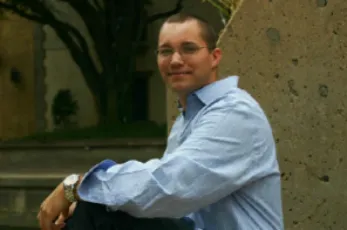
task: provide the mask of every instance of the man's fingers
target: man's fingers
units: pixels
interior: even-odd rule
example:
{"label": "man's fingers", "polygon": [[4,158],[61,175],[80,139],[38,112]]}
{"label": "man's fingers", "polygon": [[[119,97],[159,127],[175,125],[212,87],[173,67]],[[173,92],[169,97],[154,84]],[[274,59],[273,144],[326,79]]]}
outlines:
{"label": "man's fingers", "polygon": [[75,202],[71,204],[69,208],[69,217],[72,216],[73,213],[76,207],[77,202]]}
{"label": "man's fingers", "polygon": [[54,226],[54,230],[59,229],[60,229],[64,228],[66,224],[65,223],[61,223],[59,224],[55,224]]}
{"label": "man's fingers", "polygon": [[65,219],[66,219],[64,215],[62,214],[60,214],[60,215],[56,221],[55,222],[56,225],[63,223],[64,223]]}
{"label": "man's fingers", "polygon": [[53,230],[53,224],[51,220],[45,216],[43,212],[42,211],[39,219],[40,229],[43,230]]}
{"label": "man's fingers", "polygon": [[39,212],[38,211],[37,219],[40,220],[41,212],[43,208],[43,204],[41,204]]}
{"label": "man's fingers", "polygon": [[41,204],[39,215],[38,213],[38,217],[40,228],[42,230],[54,230],[54,224],[53,222],[55,218],[52,219],[52,215],[51,214],[47,209],[44,203],[42,206]]}
{"label": "man's fingers", "polygon": [[70,209],[66,211],[61,213],[58,218],[55,222],[56,226],[58,224],[64,223],[67,218],[71,217],[73,213],[76,206],[76,202],[75,202],[71,204],[69,208]]}
{"label": "man's fingers", "polygon": [[61,216],[63,216],[64,220],[68,218],[70,215],[69,216],[70,212],[69,214],[69,209],[65,210],[61,213]]}

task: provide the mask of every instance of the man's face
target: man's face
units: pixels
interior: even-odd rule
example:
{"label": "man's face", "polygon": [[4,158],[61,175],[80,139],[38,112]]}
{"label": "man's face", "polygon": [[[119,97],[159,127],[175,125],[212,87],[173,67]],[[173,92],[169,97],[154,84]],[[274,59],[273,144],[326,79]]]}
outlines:
{"label": "man's face", "polygon": [[217,48],[212,51],[209,50],[206,43],[201,36],[201,30],[197,21],[189,20],[182,23],[165,23],[162,28],[159,35],[159,43],[157,59],[159,70],[166,84],[177,93],[182,95],[186,95],[216,80],[216,68],[221,58],[221,51]]}

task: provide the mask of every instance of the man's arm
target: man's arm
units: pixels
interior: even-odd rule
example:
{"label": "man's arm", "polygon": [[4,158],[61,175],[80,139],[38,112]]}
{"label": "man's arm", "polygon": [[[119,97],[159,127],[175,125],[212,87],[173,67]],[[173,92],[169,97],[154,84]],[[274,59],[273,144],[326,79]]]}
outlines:
{"label": "man's arm", "polygon": [[194,128],[188,138],[171,154],[167,155],[160,159],[153,159],[145,163],[133,160],[122,164],[118,164],[105,169],[102,163],[91,170],[84,178],[78,189],[78,194],[82,200],[108,205],[117,210],[121,210],[138,217],[181,217],[189,213],[196,211],[229,195],[241,187],[270,173],[263,162],[273,158],[270,153],[269,148],[273,148],[272,133],[264,115],[257,109],[245,102],[238,102],[232,106],[214,108],[204,114],[197,124],[194,124]]}

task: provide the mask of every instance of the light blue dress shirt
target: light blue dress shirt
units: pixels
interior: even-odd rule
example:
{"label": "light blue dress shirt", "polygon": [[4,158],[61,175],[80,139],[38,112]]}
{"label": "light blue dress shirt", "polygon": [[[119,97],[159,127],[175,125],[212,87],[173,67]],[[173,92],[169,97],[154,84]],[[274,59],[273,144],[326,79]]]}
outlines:
{"label": "light blue dress shirt", "polygon": [[186,110],[179,115],[173,126],[168,139],[167,148],[162,158],[158,159],[152,159],[144,163],[134,160],[121,164],[116,164],[110,160],[106,160],[95,166],[85,175],[78,192],[82,200],[106,205],[112,210],[121,210],[137,217],[170,217],[174,218],[189,217],[194,220],[197,229],[216,230],[283,230],[283,220],[281,194],[281,181],[274,140],[271,127],[263,111],[257,102],[245,91],[237,87],[238,76],[231,76],[202,88],[190,95],[187,100]]}

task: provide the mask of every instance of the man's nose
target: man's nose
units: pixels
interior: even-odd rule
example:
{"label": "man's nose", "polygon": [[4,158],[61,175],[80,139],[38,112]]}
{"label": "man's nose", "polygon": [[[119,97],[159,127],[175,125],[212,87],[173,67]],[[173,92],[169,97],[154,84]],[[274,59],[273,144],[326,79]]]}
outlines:
{"label": "man's nose", "polygon": [[174,52],[172,55],[171,61],[170,64],[173,65],[179,65],[183,64],[182,56],[177,52]]}

